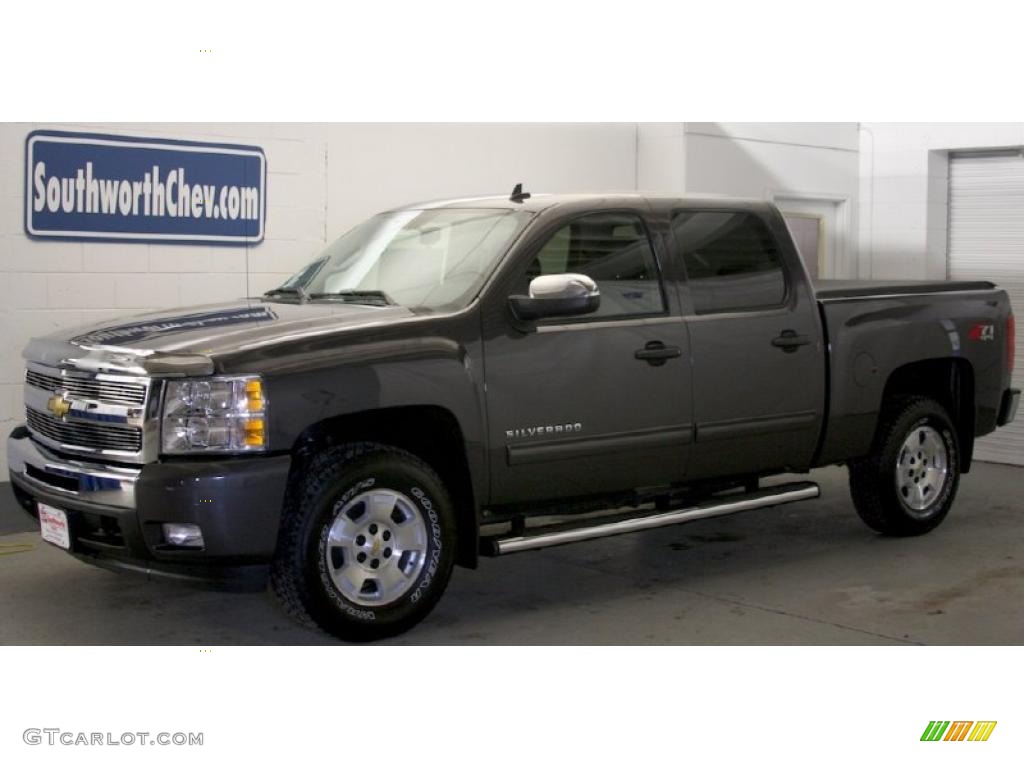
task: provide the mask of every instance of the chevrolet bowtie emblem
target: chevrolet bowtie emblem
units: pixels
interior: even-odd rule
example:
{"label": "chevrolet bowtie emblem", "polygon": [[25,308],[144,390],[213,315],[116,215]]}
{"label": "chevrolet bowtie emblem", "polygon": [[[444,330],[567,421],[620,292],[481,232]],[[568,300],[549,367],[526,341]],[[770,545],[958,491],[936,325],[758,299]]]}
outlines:
{"label": "chevrolet bowtie emblem", "polygon": [[47,403],[47,408],[55,417],[63,419],[71,408],[71,402],[65,399],[63,395],[59,394],[55,394],[54,396],[50,397]]}

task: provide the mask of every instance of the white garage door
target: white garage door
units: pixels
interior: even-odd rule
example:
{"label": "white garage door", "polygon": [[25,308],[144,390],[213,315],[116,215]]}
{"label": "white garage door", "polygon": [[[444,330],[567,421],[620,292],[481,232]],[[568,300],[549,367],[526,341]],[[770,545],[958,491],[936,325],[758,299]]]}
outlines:
{"label": "white garage door", "polygon": [[[1019,153],[999,155],[953,155],[950,161],[949,212],[949,269],[951,279],[990,279],[1007,291],[1017,318],[1024,321],[1024,157]],[[980,460],[1024,465],[1024,420],[1019,420],[977,443],[975,457]],[[1015,386],[1019,388],[1024,384],[1024,333],[1017,331]]]}

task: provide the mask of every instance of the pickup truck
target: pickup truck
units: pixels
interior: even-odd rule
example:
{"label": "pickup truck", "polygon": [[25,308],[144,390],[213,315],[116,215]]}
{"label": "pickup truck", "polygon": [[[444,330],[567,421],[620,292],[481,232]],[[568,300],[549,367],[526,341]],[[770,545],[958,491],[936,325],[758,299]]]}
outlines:
{"label": "pickup truck", "polygon": [[95,565],[239,587],[268,585],[290,615],[346,640],[364,641],[401,633],[425,617],[440,598],[455,564],[474,567],[481,555],[500,555],[815,498],[816,483],[764,479],[845,463],[854,506],[868,527],[892,537],[923,534],[942,522],[971,463],[974,440],[1013,420],[1020,393],[1011,387],[1015,323],[1006,293],[987,282],[811,283],[780,213],[766,202],[643,195],[530,195],[518,187],[511,195],[415,204],[375,216],[343,235],[299,273],[262,297],[143,315],[31,340],[24,351],[26,421],[8,437],[11,486],[48,541]]}

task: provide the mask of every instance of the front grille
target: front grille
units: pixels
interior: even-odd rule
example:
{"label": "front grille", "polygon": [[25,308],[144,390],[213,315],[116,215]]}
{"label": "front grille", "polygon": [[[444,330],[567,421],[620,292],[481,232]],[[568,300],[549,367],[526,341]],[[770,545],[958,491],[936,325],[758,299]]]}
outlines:
{"label": "front grille", "polygon": [[84,399],[124,405],[144,405],[146,397],[146,386],[142,384],[85,378],[54,376],[30,370],[26,374],[26,384],[55,393],[66,392],[73,399]]}
{"label": "front grille", "polygon": [[117,427],[105,424],[87,424],[62,421],[49,414],[26,407],[27,426],[32,430],[47,438],[65,446],[83,448],[91,450],[110,450],[135,453],[142,450],[142,430],[137,427]]}

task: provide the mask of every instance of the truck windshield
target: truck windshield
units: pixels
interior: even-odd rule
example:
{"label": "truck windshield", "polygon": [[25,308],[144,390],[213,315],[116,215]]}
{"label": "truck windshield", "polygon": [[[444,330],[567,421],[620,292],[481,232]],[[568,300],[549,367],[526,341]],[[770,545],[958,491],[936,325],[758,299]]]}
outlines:
{"label": "truck windshield", "polygon": [[410,308],[435,309],[457,309],[465,306],[473,299],[488,276],[532,216],[524,211],[497,209],[442,209],[406,210],[378,215],[357,226],[327,247],[316,259],[267,296],[279,297],[291,295],[310,301],[340,301],[373,304],[397,304]]}

